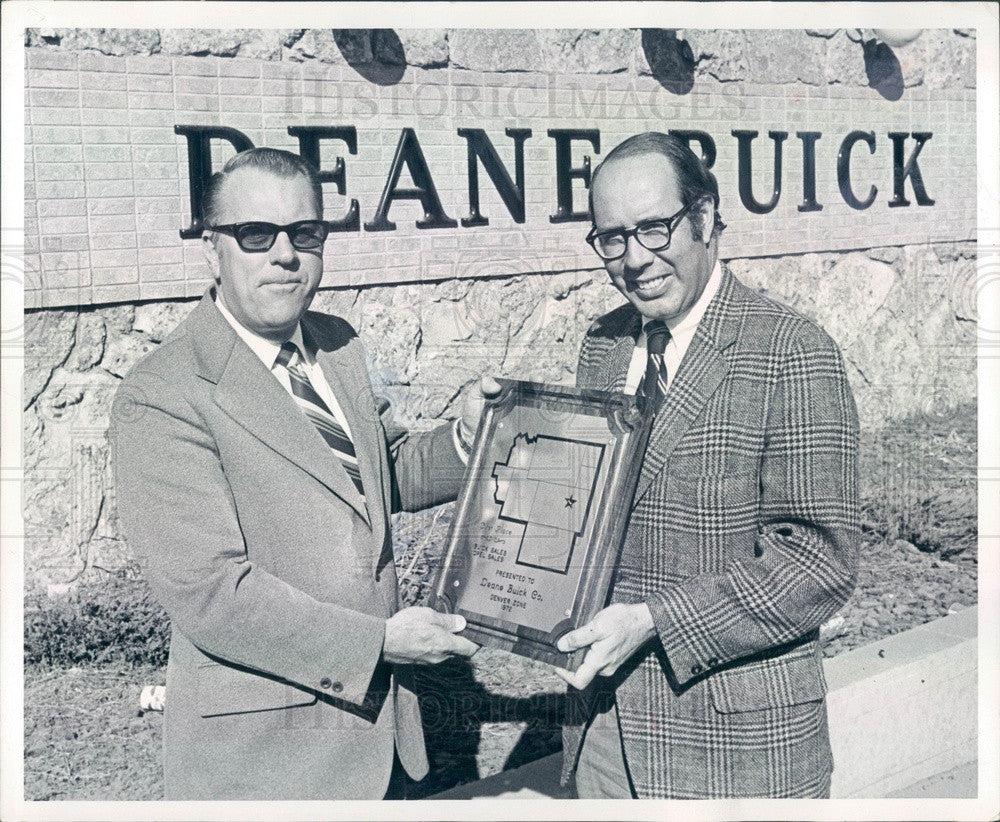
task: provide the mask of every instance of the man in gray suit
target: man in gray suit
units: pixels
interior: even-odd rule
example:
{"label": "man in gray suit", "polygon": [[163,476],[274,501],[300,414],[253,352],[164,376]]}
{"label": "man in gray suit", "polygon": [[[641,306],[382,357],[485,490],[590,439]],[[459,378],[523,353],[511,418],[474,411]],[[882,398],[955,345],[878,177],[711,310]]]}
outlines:
{"label": "man in gray suit", "polygon": [[165,792],[169,799],[375,799],[400,796],[405,773],[418,780],[428,771],[417,699],[410,687],[410,666],[473,653],[477,646],[459,635],[464,620],[422,608],[400,609],[387,514],[392,510],[424,508],[456,497],[465,469],[458,425],[468,438],[479,410],[473,401],[461,423],[412,437],[393,425],[387,405],[373,396],[359,339],[344,319],[307,311],[320,281],[325,237],[321,187],[315,171],[295,154],[261,147],[236,155],[211,182],[205,200],[204,250],[216,282],[167,340],[138,364],[123,383],[114,403],[112,429],[120,517],[127,538],[172,621],[164,742]]}
{"label": "man in gray suit", "polygon": [[822,797],[828,795],[832,766],[818,628],[848,599],[854,584],[859,531],[857,508],[857,415],[840,354],[833,342],[817,325],[740,284],[718,261],[720,223],[716,180],[684,143],[666,134],[648,133],[630,138],[611,151],[592,176],[590,241],[627,303],[596,320],[584,339],[577,376],[580,387],[643,393],[655,414],[609,605],[589,623],[559,640],[561,650],[588,649],[581,667],[565,677],[583,698],[583,711],[564,733],[565,779],[575,767],[578,794],[590,798]]}

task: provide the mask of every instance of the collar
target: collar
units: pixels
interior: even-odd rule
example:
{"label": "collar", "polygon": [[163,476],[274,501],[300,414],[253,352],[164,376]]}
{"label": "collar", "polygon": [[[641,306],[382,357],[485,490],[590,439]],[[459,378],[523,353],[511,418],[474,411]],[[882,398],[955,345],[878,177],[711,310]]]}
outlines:
{"label": "collar", "polygon": [[[703,317],[708,306],[718,292],[722,282],[722,270],[721,263],[717,260],[704,289],[696,302],[686,311],[665,321],[672,338],[691,337]],[[646,328],[650,321],[644,321],[640,337],[639,344],[645,346]]]}
{"label": "collar", "polygon": [[[262,362],[268,370],[272,369],[279,353],[281,346],[249,330],[238,321],[226,307],[216,293],[215,304],[219,311],[236,333],[247,345]],[[301,321],[296,327],[290,339],[296,346],[301,356],[307,363],[311,360],[304,344]]]}

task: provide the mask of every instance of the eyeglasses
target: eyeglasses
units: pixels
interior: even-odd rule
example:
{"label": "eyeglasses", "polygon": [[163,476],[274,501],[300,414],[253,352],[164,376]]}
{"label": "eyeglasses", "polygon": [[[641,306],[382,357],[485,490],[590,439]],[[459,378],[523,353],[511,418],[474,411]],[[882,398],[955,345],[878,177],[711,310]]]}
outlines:
{"label": "eyeglasses", "polygon": [[294,248],[301,251],[315,250],[322,247],[329,232],[329,225],[323,220],[304,220],[281,226],[267,222],[250,222],[222,225],[205,226],[206,230],[215,231],[234,237],[240,248],[248,252],[264,252],[271,249],[279,233],[285,232]]}
{"label": "eyeglasses", "polygon": [[657,251],[667,248],[670,244],[673,232],[685,214],[696,203],[691,203],[670,217],[642,222],[629,230],[612,230],[598,233],[594,227],[585,239],[601,258],[608,261],[618,259],[625,256],[629,237],[634,237],[646,250]]}

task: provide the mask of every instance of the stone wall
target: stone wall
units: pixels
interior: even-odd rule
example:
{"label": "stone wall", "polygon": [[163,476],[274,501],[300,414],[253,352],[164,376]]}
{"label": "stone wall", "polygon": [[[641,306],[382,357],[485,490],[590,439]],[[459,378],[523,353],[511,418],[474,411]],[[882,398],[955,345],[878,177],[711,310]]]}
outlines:
{"label": "stone wall", "polygon": [[[327,218],[344,211],[346,197],[361,199],[362,220],[371,217],[402,127],[414,127],[439,187],[447,213],[464,217],[468,206],[465,142],[457,137],[457,127],[485,127],[508,169],[514,168],[506,127],[532,127],[534,135],[525,148],[527,223],[515,224],[485,174],[480,174],[482,210],[490,226],[437,232],[416,230],[415,203],[397,203],[398,232],[330,236],[326,277],[314,307],[346,316],[362,333],[374,384],[396,403],[397,416],[420,429],[454,414],[461,390],[482,373],[572,383],[578,346],[589,322],[621,301],[583,241],[586,224],[554,224],[553,146],[547,128],[599,128],[602,151],[576,146],[573,164],[590,154],[594,163],[622,138],[638,131],[679,127],[709,131],[719,146],[715,168],[724,200],[723,256],[740,279],[818,320],[843,348],[863,423],[869,432],[912,414],[940,414],[975,399],[975,36],[973,30],[927,30],[916,41],[897,49],[878,42],[868,30],[208,30],[30,29],[26,35],[24,509],[28,584],[69,585],[85,571],[121,568],[129,560],[120,539],[107,454],[108,408],[119,381],[188,312],[206,285],[198,240],[181,241],[179,231],[189,219],[185,140],[172,132],[175,123],[223,124],[244,130],[257,144],[297,147],[286,128],[296,124],[357,124],[358,156],[346,156],[349,177],[346,197],[327,185]],[[759,199],[772,189],[770,129],[786,129],[785,189],[777,208],[765,216],[741,208],[737,192],[736,142],[730,130],[757,129],[753,187]],[[934,207],[888,208],[893,168],[887,131],[934,131],[919,158]],[[841,137],[852,129],[876,132],[874,156],[859,147],[854,172],[858,192],[879,186],[879,198],[870,210],[852,210],[839,197],[835,161]],[[814,129],[825,133],[817,145],[817,194],[824,211],[801,214],[801,148],[794,131]],[[574,188],[578,208],[587,202],[580,179]]]}
{"label": "stone wall", "polygon": [[[26,557],[29,580],[58,585],[71,581],[88,569],[115,569],[128,561],[128,552],[117,533],[112,472],[106,454],[110,403],[119,381],[142,355],[156,346],[195,304],[194,299],[71,309],[48,309],[27,313],[24,426]],[[976,395],[974,245],[964,244],[874,248],[861,252],[729,260],[730,269],[746,283],[788,303],[826,328],[843,349],[864,428],[870,433],[912,414],[944,414],[955,405],[972,401]],[[601,270],[550,275],[522,275],[415,285],[337,289],[319,292],[313,307],[347,317],[363,336],[375,389],[394,400],[398,419],[419,429],[456,414],[460,392],[483,373],[572,384],[579,344],[591,320],[622,301]]]}

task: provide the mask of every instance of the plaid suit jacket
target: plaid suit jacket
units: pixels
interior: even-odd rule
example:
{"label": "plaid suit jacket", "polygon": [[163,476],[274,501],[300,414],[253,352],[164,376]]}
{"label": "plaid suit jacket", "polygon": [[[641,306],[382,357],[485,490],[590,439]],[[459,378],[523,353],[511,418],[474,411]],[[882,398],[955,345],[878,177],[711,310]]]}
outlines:
{"label": "plaid suit jacket", "polygon": [[[826,795],[833,764],[829,745],[818,629],[848,598],[854,586],[859,532],[857,509],[857,414],[840,354],[832,340],[812,322],[746,288],[726,270],[719,292],[709,305],[653,424],[611,598],[613,602],[648,603],[659,635],[614,676],[573,697],[579,701],[564,731],[564,781],[575,765],[585,720],[602,691],[615,693],[626,760],[639,798],[785,797]],[[642,318],[630,304],[599,318],[587,333],[579,360],[578,386],[621,391]]]}

